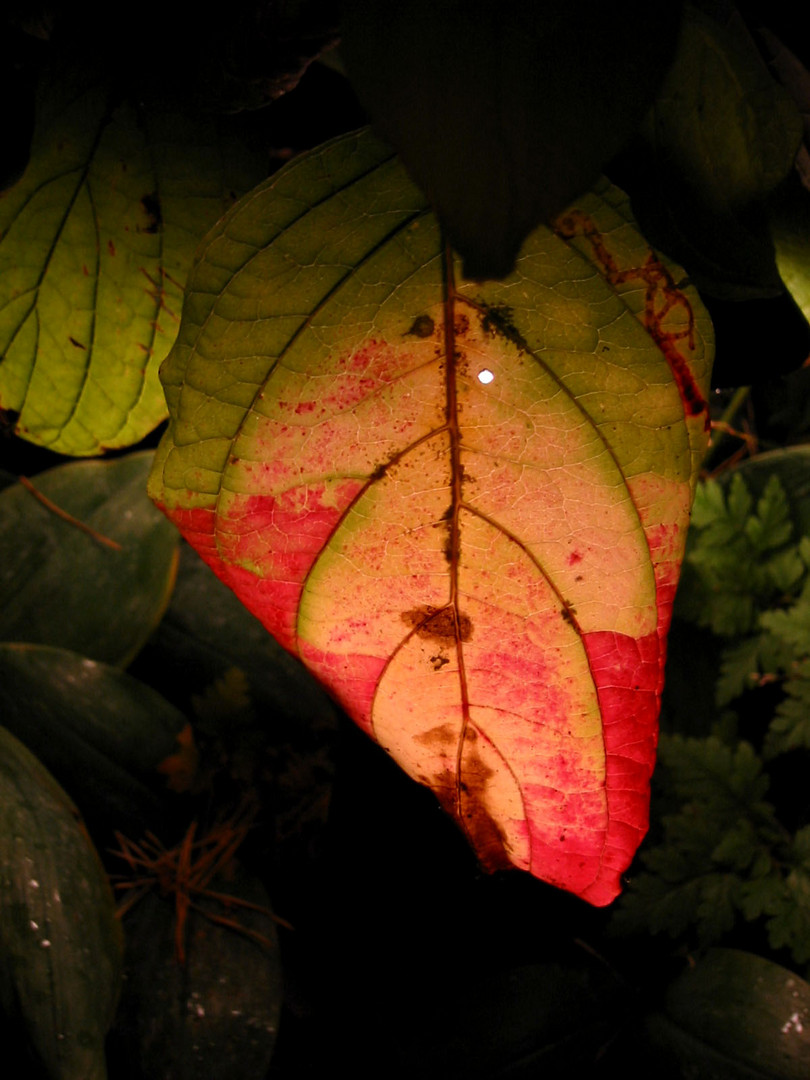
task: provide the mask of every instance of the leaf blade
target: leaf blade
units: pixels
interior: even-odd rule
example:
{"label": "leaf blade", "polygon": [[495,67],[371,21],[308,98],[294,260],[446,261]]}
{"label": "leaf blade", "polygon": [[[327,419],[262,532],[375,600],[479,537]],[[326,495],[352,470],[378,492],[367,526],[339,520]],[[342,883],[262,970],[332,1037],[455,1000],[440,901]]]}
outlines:
{"label": "leaf blade", "polygon": [[229,203],[229,190],[245,191],[261,174],[242,148],[223,139],[215,124],[169,113],[145,115],[140,106],[121,100],[95,76],[53,71],[44,78],[30,163],[22,179],[0,201],[0,406],[15,415],[17,433],[30,441],[70,455],[85,456],[138,442],[165,417],[165,404],[157,371],[176,335],[186,273],[198,239]]}
{"label": "leaf blade", "polygon": [[[189,289],[190,324],[165,368],[174,420],[155,462],[150,491],[199,551],[286,648],[300,656],[362,728],[378,740],[417,779],[433,788],[490,869],[512,863],[601,904],[609,902],[643,833],[668,622],[696,465],[706,438],[707,326],[696,304],[636,234],[621,198],[610,189],[591,198],[567,236],[539,229],[525,245],[515,274],[504,282],[466,282],[419,195],[380,144],[361,133],[318,150],[240,206],[208,242]],[[261,259],[233,244],[265,201],[272,217],[275,185],[304,199],[308,174],[316,180],[312,214],[282,225]],[[228,352],[257,333],[256,316],[262,321],[264,374],[237,408],[232,390],[219,391]],[[314,270],[308,247],[296,255],[294,285],[262,290],[259,272],[290,259],[294,232],[323,244]],[[305,295],[310,309],[293,324],[287,312]],[[240,285],[214,292],[214,274]],[[228,234],[237,262],[226,267]],[[321,190],[325,176],[333,185],[332,201]]]}

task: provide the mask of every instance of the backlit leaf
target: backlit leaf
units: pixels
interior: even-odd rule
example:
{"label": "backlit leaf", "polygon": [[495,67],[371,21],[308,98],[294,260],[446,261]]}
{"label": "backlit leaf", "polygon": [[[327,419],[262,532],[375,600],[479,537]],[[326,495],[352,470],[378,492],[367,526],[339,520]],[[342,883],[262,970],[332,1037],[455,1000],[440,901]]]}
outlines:
{"label": "backlit leaf", "polygon": [[666,636],[697,466],[706,443],[710,327],[697,297],[638,235],[622,193],[605,185],[527,240],[513,274],[500,283],[464,280],[422,198],[388,148],[362,132],[334,142],[296,161],[241,202],[204,242],[190,284],[178,341],[163,370],[172,423],[157,455],[150,491],[195,547],[286,648],[301,658],[357,722],[418,781],[431,787],[462,828],[488,870],[515,865],[601,905],[610,901],[645,829]]}
{"label": "backlit leaf", "polygon": [[235,197],[262,177],[238,145],[222,139],[216,123],[154,110],[149,114],[91,79],[55,77],[44,79],[30,161],[22,180],[0,197],[0,407],[14,415],[20,436],[68,455],[88,455],[138,442],[165,417],[165,405],[157,370],[176,336],[186,274],[198,240]]}

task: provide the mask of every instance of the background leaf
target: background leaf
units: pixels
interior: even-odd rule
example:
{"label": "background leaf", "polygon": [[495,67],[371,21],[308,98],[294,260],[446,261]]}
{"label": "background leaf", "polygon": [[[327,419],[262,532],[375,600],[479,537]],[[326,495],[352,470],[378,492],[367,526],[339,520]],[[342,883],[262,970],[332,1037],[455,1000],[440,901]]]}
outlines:
{"label": "background leaf", "polygon": [[34,642],[65,647],[92,659],[125,666],[134,656],[162,617],[173,585],[177,556],[178,533],[155,511],[145,494],[145,481],[154,455],[145,451],[113,462],[79,462],[57,467],[35,477],[35,489],[95,533],[120,545],[120,550],[114,550],[53,512],[19,483],[0,492],[0,640]]}
{"label": "background leaf", "polygon": [[810,987],[803,979],[781,966],[756,955],[733,949],[713,949],[693,967],[685,971],[671,987],[667,995],[665,1016],[653,1021],[656,1035],[682,1063],[686,1075],[705,1080],[805,1080],[810,1046]]}
{"label": "background leaf", "polygon": [[99,860],[70,800],[38,761],[9,733],[0,727],[0,1002],[6,1015],[13,1018],[53,1080],[105,1080],[104,1039],[117,1002],[121,963],[121,934],[114,916],[111,891]]}
{"label": "background leaf", "polygon": [[232,201],[264,175],[235,139],[224,139],[215,120],[189,117],[170,109],[146,111],[97,80],[76,72],[53,72],[42,82],[30,162],[22,179],[0,198],[0,407],[14,415],[19,435],[65,454],[88,455],[138,442],[165,417],[165,403],[156,373],[176,334],[186,273],[197,241]]}
{"label": "background leaf", "polygon": [[426,193],[454,247],[462,256],[467,277],[502,277],[512,270],[520,245],[531,230],[554,217],[596,180],[606,163],[638,126],[673,52],[681,4],[655,10],[635,0],[618,8],[581,0],[554,0],[537,6],[509,0],[495,6],[481,1],[425,0],[395,5],[377,0],[352,0],[344,4],[341,48],[354,88],[380,133],[397,150],[410,174]]}
{"label": "background leaf", "polygon": [[462,279],[422,198],[385,145],[360,132],[298,159],[240,204],[204,243],[192,279],[178,343],[164,370],[173,423],[158,452],[150,490],[191,542],[286,648],[300,656],[354,718],[454,815],[489,870],[514,864],[601,904],[609,902],[646,825],[663,650],[694,475],[705,444],[710,330],[695,294],[675,285],[680,273],[659,261],[635,230],[622,194],[606,185],[526,243],[514,275],[502,283],[475,284]]}
{"label": "background leaf", "polygon": [[687,3],[678,51],[642,130],[654,158],[654,175],[639,191],[633,204],[653,240],[686,265],[700,289],[729,300],[773,295],[782,289],[764,209],[764,200],[790,172],[801,138],[801,118],[786,92],[771,76],[740,16],[728,6],[718,5],[710,15]]}
{"label": "background leaf", "polygon": [[278,1031],[282,999],[281,965],[275,926],[269,915],[237,906],[239,899],[269,910],[269,896],[258,881],[236,864],[227,877],[214,878],[210,887],[237,900],[229,907],[202,900],[207,910],[266,938],[269,944],[263,946],[236,929],[210,921],[200,910],[190,910],[186,926],[187,958],[183,965],[175,957],[175,906],[153,892],[147,895],[125,916],[125,929],[129,943],[128,974],[121,1006],[127,1023],[116,1031],[117,1053],[126,1055],[117,1068],[122,1069],[126,1061],[138,1061],[146,1077],[170,1076],[175,1080],[220,1080],[224,1077],[249,1080],[266,1075]]}
{"label": "background leaf", "polygon": [[[686,266],[712,316],[718,347],[714,383],[721,386],[747,384],[762,378],[761,355],[770,355],[767,376],[797,368],[810,352],[810,327],[792,295],[780,278],[766,201],[790,174],[801,139],[801,118],[793,102],[769,70],[735,5],[722,0],[708,4],[686,4],[677,53],[631,151],[610,175],[629,192],[639,224],[652,243]],[[773,349],[773,327],[780,326],[780,349]]]}
{"label": "background leaf", "polygon": [[36,645],[0,644],[0,712],[5,727],[26,745],[73,796],[89,826],[98,830],[97,835],[110,836],[112,829],[138,833],[157,824],[164,809],[158,794],[173,785],[177,791],[191,776],[180,777],[170,767],[186,764],[188,774],[194,771],[194,747],[186,717],[147,686],[123,672],[62,649]]}

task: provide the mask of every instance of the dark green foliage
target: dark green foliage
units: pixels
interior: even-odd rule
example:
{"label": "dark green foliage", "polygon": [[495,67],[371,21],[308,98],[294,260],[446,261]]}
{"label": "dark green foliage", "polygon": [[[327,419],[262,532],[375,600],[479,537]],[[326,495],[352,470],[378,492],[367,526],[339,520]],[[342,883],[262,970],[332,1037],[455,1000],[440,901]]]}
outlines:
{"label": "dark green foliage", "polygon": [[[151,543],[135,529],[141,492],[93,503],[94,484],[49,489],[43,470],[59,463],[56,455],[10,435],[21,427],[19,405],[0,400],[0,489],[26,475],[86,525],[125,544],[119,553],[46,510],[29,492],[6,490],[3,637],[50,642],[22,649],[41,658],[57,644],[82,651],[22,676],[6,642],[0,702],[37,754],[54,755],[112,874],[123,866],[105,852],[112,830],[125,828],[136,842],[152,825],[175,855],[194,820],[202,835],[248,791],[259,807],[240,859],[256,896],[295,923],[272,953],[195,911],[188,920],[189,970],[174,961],[177,885],[163,898],[157,885],[129,914],[129,978],[106,1053],[115,1080],[161,1080],[175,1065],[196,1076],[201,1053],[212,1070],[262,1080],[279,1008],[281,961],[285,998],[269,1080],[341,1073],[399,1078],[582,1076],[707,1080],[804,1080],[808,1071],[810,924],[810,454],[795,450],[755,457],[746,468],[700,487],[678,607],[667,683],[687,690],[668,701],[648,842],[615,915],[626,936],[612,939],[605,914],[522,875],[484,875],[435,806],[359,733],[345,727],[319,690],[186,547],[173,580],[172,536]],[[806,35],[770,3],[705,0],[690,6],[691,41],[668,76],[665,62],[682,5],[579,3],[345,2],[342,36],[359,94],[425,186],[474,273],[503,272],[527,228],[603,169],[628,192],[652,243],[681,262],[711,306],[722,365],[718,385],[761,382],[741,416],[765,447],[810,441],[810,369],[775,381],[807,356],[810,267],[810,198],[793,162],[799,120],[760,54],[775,55],[773,38],[755,36],[763,22],[800,55]],[[302,83],[264,111],[226,118],[270,171],[292,153],[367,122],[346,79],[309,61],[335,40],[339,5],[331,0],[242,0],[210,16],[173,2],[135,14],[131,33],[97,5],[17,4],[2,19],[6,98],[0,184],[12,192],[28,161],[40,73],[55,64],[87,70],[119,100],[158,117],[177,107],[194,117],[253,108]],[[10,1062],[23,1029],[16,1004],[3,999],[0,1024]],[[148,185],[145,236],[163,242],[170,218],[156,208]],[[265,914],[210,906],[268,934]],[[800,67],[787,88],[806,115],[806,74]],[[30,1046],[27,1076],[45,1077],[42,1050]],[[195,740],[174,754],[172,740],[187,720]],[[18,850],[3,863],[30,884]],[[707,468],[715,468],[730,435],[718,435]],[[61,847],[42,839],[41,858],[57,862]],[[263,1017],[265,1044],[243,1046]],[[658,77],[667,87],[643,122]],[[130,668],[103,672],[88,655]],[[620,160],[607,158],[642,124]],[[131,562],[132,584],[122,589],[121,562]],[[152,744],[163,717],[172,738]],[[48,371],[55,404],[67,393]],[[16,908],[20,941],[30,926]],[[222,891],[242,894],[226,873]],[[62,945],[83,946],[67,928]]]}
{"label": "dark green foliage", "polygon": [[[689,573],[677,607],[678,616],[710,628],[722,640],[721,663],[715,687],[717,707],[726,710],[715,723],[715,733],[701,738],[662,735],[654,784],[661,813],[658,841],[642,850],[640,871],[618,909],[615,925],[625,930],[647,927],[701,946],[720,942],[742,921],[761,921],[773,950],[786,949],[798,965],[810,961],[810,828],[806,807],[796,816],[771,788],[769,762],[810,744],[810,538],[797,536],[786,493],[775,472],[755,499],[739,471],[726,484],[707,480],[698,490],[686,563]],[[736,735],[753,704],[757,716],[748,742]],[[763,694],[767,689],[779,691],[775,704]]]}
{"label": "dark green foliage", "polygon": [[342,46],[351,80],[382,137],[396,149],[413,178],[429,197],[451,242],[463,258],[465,275],[474,278],[503,277],[511,271],[523,240],[537,225],[548,222],[588,188],[642,120],[674,51],[681,5],[675,2],[654,10],[638,0],[615,6],[584,0],[547,0],[542,6],[514,0],[493,4],[483,0],[418,0],[393,5],[385,0],[351,0],[345,3]]}

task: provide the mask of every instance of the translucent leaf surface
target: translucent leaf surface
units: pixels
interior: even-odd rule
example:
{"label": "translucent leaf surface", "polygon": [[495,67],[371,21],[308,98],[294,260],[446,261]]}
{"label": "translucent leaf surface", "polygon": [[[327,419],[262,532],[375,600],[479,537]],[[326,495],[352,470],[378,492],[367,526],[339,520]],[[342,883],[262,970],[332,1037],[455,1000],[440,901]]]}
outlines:
{"label": "translucent leaf surface", "polygon": [[215,123],[166,113],[147,116],[100,85],[56,77],[44,80],[30,162],[21,181],[0,197],[0,408],[14,414],[19,435],[70,455],[89,455],[138,442],[166,416],[157,370],[176,336],[185,278],[196,243],[236,195],[261,178],[240,147],[223,143]]}
{"label": "translucent leaf surface", "polygon": [[242,202],[204,241],[190,284],[181,331],[163,374],[172,418],[150,481],[153,496],[205,558],[288,650],[299,656],[360,725],[419,782],[430,786],[462,827],[487,869],[516,865],[599,904],[610,902],[645,828],[667,630],[696,470],[706,439],[709,324],[694,292],[678,285],[680,273],[653,254],[635,229],[622,193],[605,185],[526,242],[513,275],[499,283],[464,280],[420,194],[386,146],[360,132],[298,159]]}

